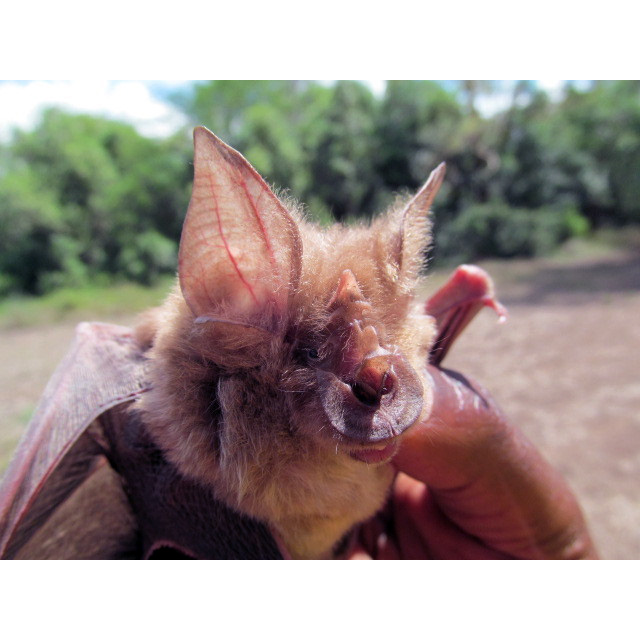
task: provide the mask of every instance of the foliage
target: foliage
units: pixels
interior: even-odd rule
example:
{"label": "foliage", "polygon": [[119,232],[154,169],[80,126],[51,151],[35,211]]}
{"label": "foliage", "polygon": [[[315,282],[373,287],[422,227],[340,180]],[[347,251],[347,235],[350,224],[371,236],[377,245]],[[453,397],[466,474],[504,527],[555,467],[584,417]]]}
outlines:
{"label": "foliage", "polygon": [[509,258],[518,256],[531,257],[548,254],[558,244],[572,236],[585,234],[588,229],[588,221],[574,209],[567,209],[563,211],[544,208],[536,209],[523,209],[510,207],[503,202],[475,205],[467,208],[441,231],[436,249],[438,256],[458,261],[470,261],[491,257]]}
{"label": "foliage", "polygon": [[[398,193],[413,193],[438,163],[447,162],[447,177],[435,206],[435,260],[468,260],[486,256],[527,256],[544,254],[566,238],[607,226],[640,223],[640,82],[598,82],[580,89],[568,84],[561,99],[553,102],[530,82],[516,83],[505,110],[484,118],[478,104],[495,89],[494,83],[474,81],[451,83],[391,80],[382,96],[375,96],[365,84],[345,81],[330,84],[305,81],[214,81],[199,83],[172,98],[194,125],[202,123],[244,154],[281,193],[284,188],[307,205],[310,217],[324,223],[370,216],[388,206]],[[38,293],[124,277],[146,284],[175,269],[177,244],[188,200],[191,177],[191,142],[187,130],[165,140],[147,139],[123,123],[50,109],[32,132],[17,131],[10,143],[0,147],[0,295],[15,292]]]}
{"label": "foliage", "polygon": [[18,132],[11,145],[9,169],[0,176],[0,207],[3,232],[0,236],[0,271],[4,276],[2,283],[5,289],[41,293],[60,286],[80,285],[98,274],[124,275],[142,282],[149,282],[159,273],[175,269],[175,248],[186,206],[189,180],[188,142],[181,137],[159,142],[142,137],[130,126],[94,117],[72,115],[49,109],[34,132]]}

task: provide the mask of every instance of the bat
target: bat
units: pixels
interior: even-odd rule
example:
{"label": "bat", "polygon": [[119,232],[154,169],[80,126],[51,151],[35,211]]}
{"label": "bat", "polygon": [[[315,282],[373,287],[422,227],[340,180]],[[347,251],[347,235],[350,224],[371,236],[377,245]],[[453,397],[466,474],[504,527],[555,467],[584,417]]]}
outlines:
{"label": "bat", "polygon": [[194,183],[180,243],[177,283],[162,306],[144,314],[135,329],[97,323],[79,324],[71,350],[54,374],[4,478],[0,493],[0,558],[335,558],[342,554],[354,529],[382,508],[394,477],[391,461],[407,428],[429,416],[433,396],[424,364],[440,364],[455,339],[483,305],[493,307],[503,319],[506,313],[496,300],[489,276],[478,267],[463,265],[424,306],[414,300],[429,242],[429,211],[446,172],[442,163],[415,196],[364,226],[320,228],[306,220],[298,204],[278,198],[246,159],[202,126],[194,130]]}

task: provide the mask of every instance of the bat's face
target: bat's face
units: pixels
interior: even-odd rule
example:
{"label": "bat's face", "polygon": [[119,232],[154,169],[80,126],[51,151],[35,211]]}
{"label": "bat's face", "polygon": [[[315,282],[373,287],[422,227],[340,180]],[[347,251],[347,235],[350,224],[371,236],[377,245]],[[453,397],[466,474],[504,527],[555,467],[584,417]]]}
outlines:
{"label": "bat's face", "polygon": [[[363,287],[370,291],[366,297],[353,270],[346,267],[340,274],[341,260],[338,254],[333,261],[323,260],[324,269],[315,258],[304,261],[316,265],[313,287],[293,299],[299,309],[288,329],[286,340],[289,346],[290,364],[284,368],[278,386],[284,393],[293,424],[303,433],[321,442],[334,453],[343,454],[369,464],[385,462],[396,453],[399,436],[418,419],[423,408],[423,384],[404,351],[403,339],[408,318],[406,296],[381,295],[380,287],[375,286],[376,272],[367,247],[362,244],[357,231],[353,242],[360,242],[359,276]],[[396,308],[389,323],[384,312],[391,302]],[[431,344],[416,346],[414,341],[411,345],[412,354],[428,349]],[[414,335],[414,340],[424,339],[429,344],[433,334],[423,332],[422,336]],[[339,242],[332,253],[341,249]]]}
{"label": "bat's face", "polygon": [[[440,167],[406,207],[376,221],[371,227],[320,229],[307,223],[279,200],[245,159],[202,127],[195,132],[195,171],[193,192],[181,240],[179,270],[181,289],[195,327],[203,326],[205,344],[197,348],[203,353],[209,351],[218,371],[245,369],[245,403],[283,405],[278,414],[296,430],[362,461],[371,462],[386,461],[395,451],[394,440],[422,414],[424,388],[414,368],[416,352],[426,353],[433,331],[419,332],[408,321],[413,292],[428,241],[427,211],[443,178],[444,168]],[[269,409],[265,407],[264,419],[268,421]]]}
{"label": "bat's face", "polygon": [[[186,319],[184,332],[192,338],[192,353],[201,355],[217,381],[203,374],[203,404],[215,405],[217,400],[237,421],[225,418],[223,429],[239,431],[246,428],[256,433],[284,431],[315,443],[331,456],[342,455],[371,465],[386,462],[395,454],[401,434],[421,416],[426,391],[418,371],[433,340],[434,326],[430,316],[411,316],[412,298],[399,279],[379,277],[382,272],[389,274],[390,264],[386,257],[380,262],[375,232],[364,228],[323,231],[302,223],[300,227],[303,248],[300,286],[288,299],[286,308],[266,327],[240,320],[230,321],[211,316],[196,322]],[[335,242],[326,242],[326,234],[336,234]],[[241,424],[243,414],[250,425]],[[347,259],[357,252],[357,261]]]}

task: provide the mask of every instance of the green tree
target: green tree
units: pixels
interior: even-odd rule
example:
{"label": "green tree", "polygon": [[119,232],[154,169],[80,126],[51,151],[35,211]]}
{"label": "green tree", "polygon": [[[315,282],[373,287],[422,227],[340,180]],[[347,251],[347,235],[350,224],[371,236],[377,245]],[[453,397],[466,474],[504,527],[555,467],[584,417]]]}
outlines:
{"label": "green tree", "polygon": [[347,217],[374,213],[377,191],[380,187],[375,164],[375,145],[374,136],[377,114],[377,104],[371,91],[361,83],[344,81],[337,83],[333,89],[332,98],[322,121],[318,123],[319,131],[310,166],[311,190],[316,197],[322,200],[338,221],[344,221]]}
{"label": "green tree", "polygon": [[636,81],[594,83],[587,91],[570,87],[564,100],[558,107],[557,116],[549,127],[550,143],[571,180],[571,188],[576,194],[580,209],[595,225],[640,221],[640,83]]}
{"label": "green tree", "polygon": [[[51,108],[44,113],[40,123],[32,132],[17,132],[7,151],[6,170],[0,178],[0,213],[3,231],[0,247],[0,268],[4,274],[5,288],[40,292],[61,284],[73,284],[101,273],[122,274],[147,282],[157,272],[175,269],[175,251],[186,206],[190,174],[188,141],[181,135],[162,142],[144,138],[131,126],[97,117],[70,114]],[[138,253],[144,256],[145,269],[128,267],[135,261],[136,248],[141,246]],[[149,235],[152,230],[156,251],[149,251]]]}

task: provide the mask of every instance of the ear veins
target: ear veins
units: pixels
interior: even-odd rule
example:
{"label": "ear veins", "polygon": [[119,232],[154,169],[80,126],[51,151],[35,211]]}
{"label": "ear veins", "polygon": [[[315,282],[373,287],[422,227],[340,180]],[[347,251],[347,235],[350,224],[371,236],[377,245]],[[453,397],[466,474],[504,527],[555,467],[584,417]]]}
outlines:
{"label": "ear veins", "polygon": [[[187,262],[184,252],[182,250],[183,241],[181,238],[180,245],[180,250],[178,256],[178,271],[181,289],[187,300],[187,296],[184,293],[185,289],[183,285],[186,280],[199,282],[202,288],[206,291],[209,298],[211,298],[209,291],[209,282],[205,275],[203,262],[199,262],[195,265],[191,264],[188,272],[184,264]],[[214,246],[212,242],[207,239],[203,225],[199,224],[195,229],[200,237],[200,243],[204,246]],[[196,201],[203,201],[202,197],[196,197],[193,192],[191,198],[192,202]],[[195,183],[198,177],[194,175],[194,191],[195,193]],[[193,269],[196,265],[198,273],[196,274]],[[221,247],[220,245],[215,245],[216,248]],[[184,226],[183,228],[183,239],[184,237]]]}
{"label": "ear veins", "polygon": [[[228,146],[203,127],[197,127],[194,132],[195,150],[195,166],[194,187],[181,242],[178,269],[183,296],[197,317],[205,314],[224,292],[233,296],[239,294],[240,309],[231,310],[233,314],[250,306],[256,312],[262,312],[261,306],[273,298],[281,315],[287,306],[287,302],[300,284],[302,244],[297,223],[256,171],[239,153]],[[225,286],[218,290],[218,276],[223,279]]]}
{"label": "ear veins", "polygon": [[[240,171],[248,171],[250,176],[255,179],[261,190],[260,197],[266,193],[273,199],[273,203],[286,222],[289,232],[289,238],[292,244],[291,259],[292,265],[291,282],[287,283],[290,287],[291,293],[299,285],[301,266],[300,258],[302,253],[301,240],[297,225],[289,213],[273,193],[262,177],[248,161],[237,151],[222,141],[204,127],[197,127],[196,131],[201,128],[212,141],[218,153],[233,166]],[[257,218],[270,254],[274,258],[272,263],[275,267],[275,255],[271,246],[260,214],[256,211]],[[242,188],[249,197],[254,210],[258,205],[251,198],[245,179],[242,178]]]}
{"label": "ear veins", "polygon": [[212,201],[213,201],[217,222],[218,229],[226,252],[239,278],[243,284],[248,290],[256,304],[260,304],[252,287],[245,278],[231,250],[225,235],[220,214],[218,199],[215,193],[215,188],[213,184],[212,177],[208,176]]}
{"label": "ear veins", "polygon": [[259,212],[258,203],[263,194],[261,192],[257,201],[255,201],[250,191],[244,178],[236,179],[231,175],[231,181],[243,190],[250,205],[261,232],[261,235],[266,245],[269,258],[273,269],[276,270],[277,266],[274,252],[262,217]]}

